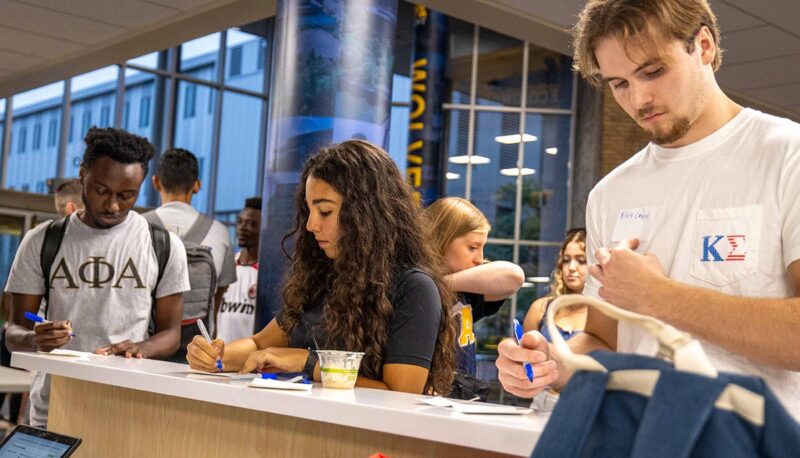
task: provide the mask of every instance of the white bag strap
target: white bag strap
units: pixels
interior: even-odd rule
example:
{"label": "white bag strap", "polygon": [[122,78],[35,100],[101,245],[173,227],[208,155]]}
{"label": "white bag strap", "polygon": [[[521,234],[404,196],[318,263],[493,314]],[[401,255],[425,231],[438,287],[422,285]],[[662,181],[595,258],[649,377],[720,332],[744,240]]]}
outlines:
{"label": "white bag strap", "polygon": [[655,318],[635,313],[621,309],[607,302],[591,297],[574,294],[557,296],[547,307],[546,323],[553,342],[552,349],[567,368],[575,370],[583,370],[607,372],[606,368],[596,360],[587,355],[573,353],[559,331],[555,323],[555,317],[558,310],[562,307],[571,305],[586,304],[597,309],[604,314],[619,321],[623,321],[642,328],[659,342],[658,355],[672,360],[676,369],[713,377],[717,377],[717,372],[706,356],[699,342],[693,339],[691,335],[681,331]]}

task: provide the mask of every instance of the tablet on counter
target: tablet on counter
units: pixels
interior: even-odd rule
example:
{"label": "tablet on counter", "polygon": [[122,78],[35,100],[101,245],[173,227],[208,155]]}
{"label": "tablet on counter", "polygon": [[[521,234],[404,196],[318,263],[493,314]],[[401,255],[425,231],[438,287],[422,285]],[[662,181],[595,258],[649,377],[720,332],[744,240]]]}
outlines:
{"label": "tablet on counter", "polygon": [[46,458],[62,458],[71,456],[81,443],[81,439],[63,435],[38,428],[24,425],[18,425],[10,432],[0,444],[0,458]]}

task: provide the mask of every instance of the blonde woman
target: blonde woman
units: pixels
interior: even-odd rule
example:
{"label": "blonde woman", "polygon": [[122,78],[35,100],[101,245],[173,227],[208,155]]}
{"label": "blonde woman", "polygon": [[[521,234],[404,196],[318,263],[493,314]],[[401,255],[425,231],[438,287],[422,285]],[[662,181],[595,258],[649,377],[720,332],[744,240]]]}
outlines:
{"label": "blonde woman", "polygon": [[520,267],[512,263],[504,261],[487,262],[484,258],[483,251],[491,226],[483,213],[467,200],[455,197],[448,197],[437,200],[424,210],[424,219],[429,226],[435,250],[445,259],[449,274],[445,276],[445,282],[457,295],[458,300],[451,312],[456,318],[459,351],[457,355],[457,372],[475,377],[476,373],[476,340],[472,325],[483,317],[494,315],[499,309],[507,298],[514,294],[521,286],[524,280],[524,273]]}
{"label": "blonde woman", "polygon": [[[566,237],[560,248],[558,261],[552,276],[551,291],[550,295],[537,299],[530,307],[523,323],[524,331],[537,330],[549,341],[553,341],[543,320],[550,302],[556,297],[565,294],[579,294],[583,291],[588,269],[585,250],[586,240],[586,233],[584,228],[577,228],[567,232]],[[555,322],[560,332],[566,340],[585,329],[587,308],[584,304],[560,309],[555,318]]]}

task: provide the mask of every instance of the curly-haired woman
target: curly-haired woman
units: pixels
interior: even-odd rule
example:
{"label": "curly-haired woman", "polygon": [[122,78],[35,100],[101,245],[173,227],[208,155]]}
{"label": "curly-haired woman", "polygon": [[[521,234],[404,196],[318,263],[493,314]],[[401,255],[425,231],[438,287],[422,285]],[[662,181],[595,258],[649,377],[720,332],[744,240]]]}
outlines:
{"label": "curly-haired woman", "polygon": [[442,282],[443,266],[426,242],[426,234],[410,189],[386,151],[364,141],[352,140],[321,149],[306,162],[297,195],[295,227],[286,238],[293,238],[295,246],[283,294],[284,308],[263,330],[249,338],[225,344],[218,339],[210,345],[198,336],[188,347],[188,361],[193,368],[213,371],[220,356],[225,370],[313,373],[314,380],[320,380],[318,363],[311,348],[332,349],[365,352],[357,382],[360,386],[418,393],[428,392],[447,393],[451,387],[455,362],[454,325],[448,309],[455,300]]}
{"label": "curly-haired woman", "polygon": [[[538,330],[548,341],[552,340],[544,321],[549,304],[556,297],[563,294],[580,294],[583,290],[588,270],[585,250],[586,238],[586,231],[582,227],[568,231],[559,251],[559,256],[556,267],[553,272],[549,295],[539,298],[533,302],[528,311],[523,324],[524,331]],[[568,339],[584,329],[587,315],[587,309],[586,304],[561,308],[555,318],[555,323],[564,338]]]}

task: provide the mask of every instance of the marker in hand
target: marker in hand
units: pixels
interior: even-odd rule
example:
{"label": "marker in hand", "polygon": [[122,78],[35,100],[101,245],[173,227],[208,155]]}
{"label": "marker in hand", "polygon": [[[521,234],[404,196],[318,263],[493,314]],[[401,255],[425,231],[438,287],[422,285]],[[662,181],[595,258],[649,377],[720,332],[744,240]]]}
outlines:
{"label": "marker in hand", "polygon": [[[523,329],[518,320],[514,319],[513,321],[514,325],[515,338],[519,346],[521,340],[523,336]],[[529,362],[525,362],[524,367],[529,381],[533,381],[534,375],[532,366]]]}
{"label": "marker in hand", "polygon": [[[38,315],[30,312],[24,312],[24,316],[31,321],[35,322],[36,323],[50,323],[50,321],[45,319]],[[76,337],[76,334],[70,332],[69,336],[72,337]],[[71,328],[70,326],[70,330],[71,332]]]}
{"label": "marker in hand", "polygon": [[[210,345],[213,342],[202,320],[198,319],[197,321],[198,327],[202,335],[207,341]],[[223,371],[221,359],[218,359],[216,366],[219,371]]]}

